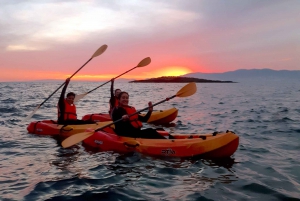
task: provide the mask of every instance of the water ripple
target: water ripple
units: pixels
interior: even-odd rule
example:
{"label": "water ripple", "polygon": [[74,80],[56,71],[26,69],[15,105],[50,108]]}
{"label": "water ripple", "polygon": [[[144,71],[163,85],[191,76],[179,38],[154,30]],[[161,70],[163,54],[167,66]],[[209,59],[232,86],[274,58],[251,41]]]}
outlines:
{"label": "water ripple", "polygon": [[[167,131],[174,133],[212,133],[216,131],[234,130],[240,137],[240,144],[236,153],[230,158],[219,160],[206,160],[199,158],[188,159],[164,158],[154,158],[135,153],[123,155],[110,152],[95,152],[79,145],[66,149],[61,148],[58,139],[54,138],[27,134],[26,127],[29,122],[20,122],[62,83],[0,83],[1,93],[0,111],[1,115],[0,126],[2,133],[0,140],[0,200],[187,200],[300,200],[300,175],[299,140],[300,126],[299,91],[295,90],[300,84],[288,81],[277,83],[264,80],[260,82],[229,84],[197,84],[198,90],[196,94],[187,98],[176,98],[159,105],[155,109],[161,110],[172,107],[179,109],[178,117],[170,124],[163,127]],[[116,82],[116,87],[129,92],[131,104],[138,108],[144,108],[150,100],[155,103],[175,94],[184,84],[147,84],[121,83]],[[77,104],[79,117],[95,111],[106,112],[109,98],[109,84],[91,94]],[[30,121],[49,119],[56,119],[56,106],[59,95],[58,92],[40,108]],[[99,83],[79,83],[70,83],[69,91],[82,93],[96,87]],[[144,125],[149,128],[155,125]]]}

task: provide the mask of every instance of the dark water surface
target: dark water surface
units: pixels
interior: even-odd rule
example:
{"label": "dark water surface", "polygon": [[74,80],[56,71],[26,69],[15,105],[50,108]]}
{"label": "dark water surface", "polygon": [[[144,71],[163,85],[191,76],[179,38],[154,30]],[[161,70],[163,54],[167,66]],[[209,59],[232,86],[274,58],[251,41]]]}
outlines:
{"label": "dark water surface", "polygon": [[[35,107],[46,99],[61,83],[0,83],[0,200],[300,200],[300,79],[298,80],[264,80],[248,81],[232,84],[197,84],[198,90],[195,95],[185,98],[175,98],[154,108],[157,109],[167,109],[171,107],[179,108],[179,114],[172,127],[163,127],[169,131],[176,133],[210,133],[218,131],[232,130],[240,136],[240,144],[238,149],[232,157],[223,161],[215,161],[199,159],[186,160],[163,158],[152,158],[138,154],[122,155],[116,153],[104,152],[92,153],[79,144],[68,149],[61,148],[56,139],[28,134],[26,128],[30,121],[48,119],[56,119],[56,105],[59,93],[46,102],[28,122],[21,122]],[[186,84],[164,84],[116,83],[117,88],[130,92],[130,104],[138,108],[145,108],[149,100],[157,102],[175,94]],[[87,113],[104,112],[108,111],[109,85],[105,86],[90,94],[77,104],[78,116],[82,116]],[[102,83],[74,83],[70,82],[70,89],[80,94],[92,89]]]}

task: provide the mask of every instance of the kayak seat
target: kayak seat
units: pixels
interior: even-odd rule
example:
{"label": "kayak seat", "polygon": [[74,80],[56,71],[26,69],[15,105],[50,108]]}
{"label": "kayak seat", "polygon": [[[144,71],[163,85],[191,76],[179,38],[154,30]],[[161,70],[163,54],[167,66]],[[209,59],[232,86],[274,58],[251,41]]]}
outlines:
{"label": "kayak seat", "polygon": [[213,136],[215,136],[220,132],[214,131],[216,132],[212,133]]}
{"label": "kayak seat", "polygon": [[73,130],[73,127],[69,125],[64,125],[60,130],[60,132],[68,132]]}
{"label": "kayak seat", "polygon": [[199,136],[199,138],[203,138],[201,139],[206,140],[206,136]]}
{"label": "kayak seat", "polygon": [[133,140],[132,141],[128,141],[123,143],[125,147],[130,148],[134,148],[140,145],[137,141]]}

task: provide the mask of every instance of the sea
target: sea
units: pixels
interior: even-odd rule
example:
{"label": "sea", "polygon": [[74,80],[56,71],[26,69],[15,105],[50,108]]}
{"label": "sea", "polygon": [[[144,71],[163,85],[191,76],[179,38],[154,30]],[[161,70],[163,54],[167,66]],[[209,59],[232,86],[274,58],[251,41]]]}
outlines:
{"label": "sea", "polygon": [[[169,125],[158,125],[144,124],[144,127],[162,128],[172,133],[201,134],[230,130],[235,132],[240,138],[238,149],[230,158],[219,160],[195,158],[188,159],[151,157],[137,153],[124,154],[109,152],[94,152],[87,149],[80,143],[69,148],[62,148],[59,141],[52,137],[29,134],[26,128],[30,122],[49,119],[56,120],[57,116],[56,106],[61,89],[43,104],[31,119],[23,121],[28,115],[60,86],[63,82],[0,82],[0,201],[28,201],[45,200],[49,201],[68,200],[76,201],[121,200],[141,200],[158,201],[189,200],[193,201],[208,200],[256,200],[271,201],[282,200],[287,201],[300,200],[300,79],[284,79],[253,79],[241,80],[236,83],[197,83],[197,91],[194,95],[182,98],[177,97],[156,106],[153,110],[162,110],[174,107],[179,110],[177,118]],[[146,108],[149,101],[156,103],[176,94],[187,83],[138,83],[116,82],[115,87],[128,92],[130,96],[129,104],[138,109]],[[97,113],[107,113],[110,94],[110,83],[89,94],[77,103],[77,112],[79,118],[86,114]],[[102,84],[103,82],[71,82],[67,90],[82,94]]]}

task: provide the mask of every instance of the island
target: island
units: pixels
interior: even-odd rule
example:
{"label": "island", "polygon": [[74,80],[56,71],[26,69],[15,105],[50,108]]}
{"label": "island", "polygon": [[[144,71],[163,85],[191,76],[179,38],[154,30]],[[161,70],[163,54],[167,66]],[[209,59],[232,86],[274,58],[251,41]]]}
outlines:
{"label": "island", "polygon": [[197,78],[189,77],[171,76],[162,76],[164,77],[153,78],[142,80],[138,80],[130,81],[130,83],[187,83],[191,82],[202,83],[235,83],[237,82],[229,81],[211,80]]}

